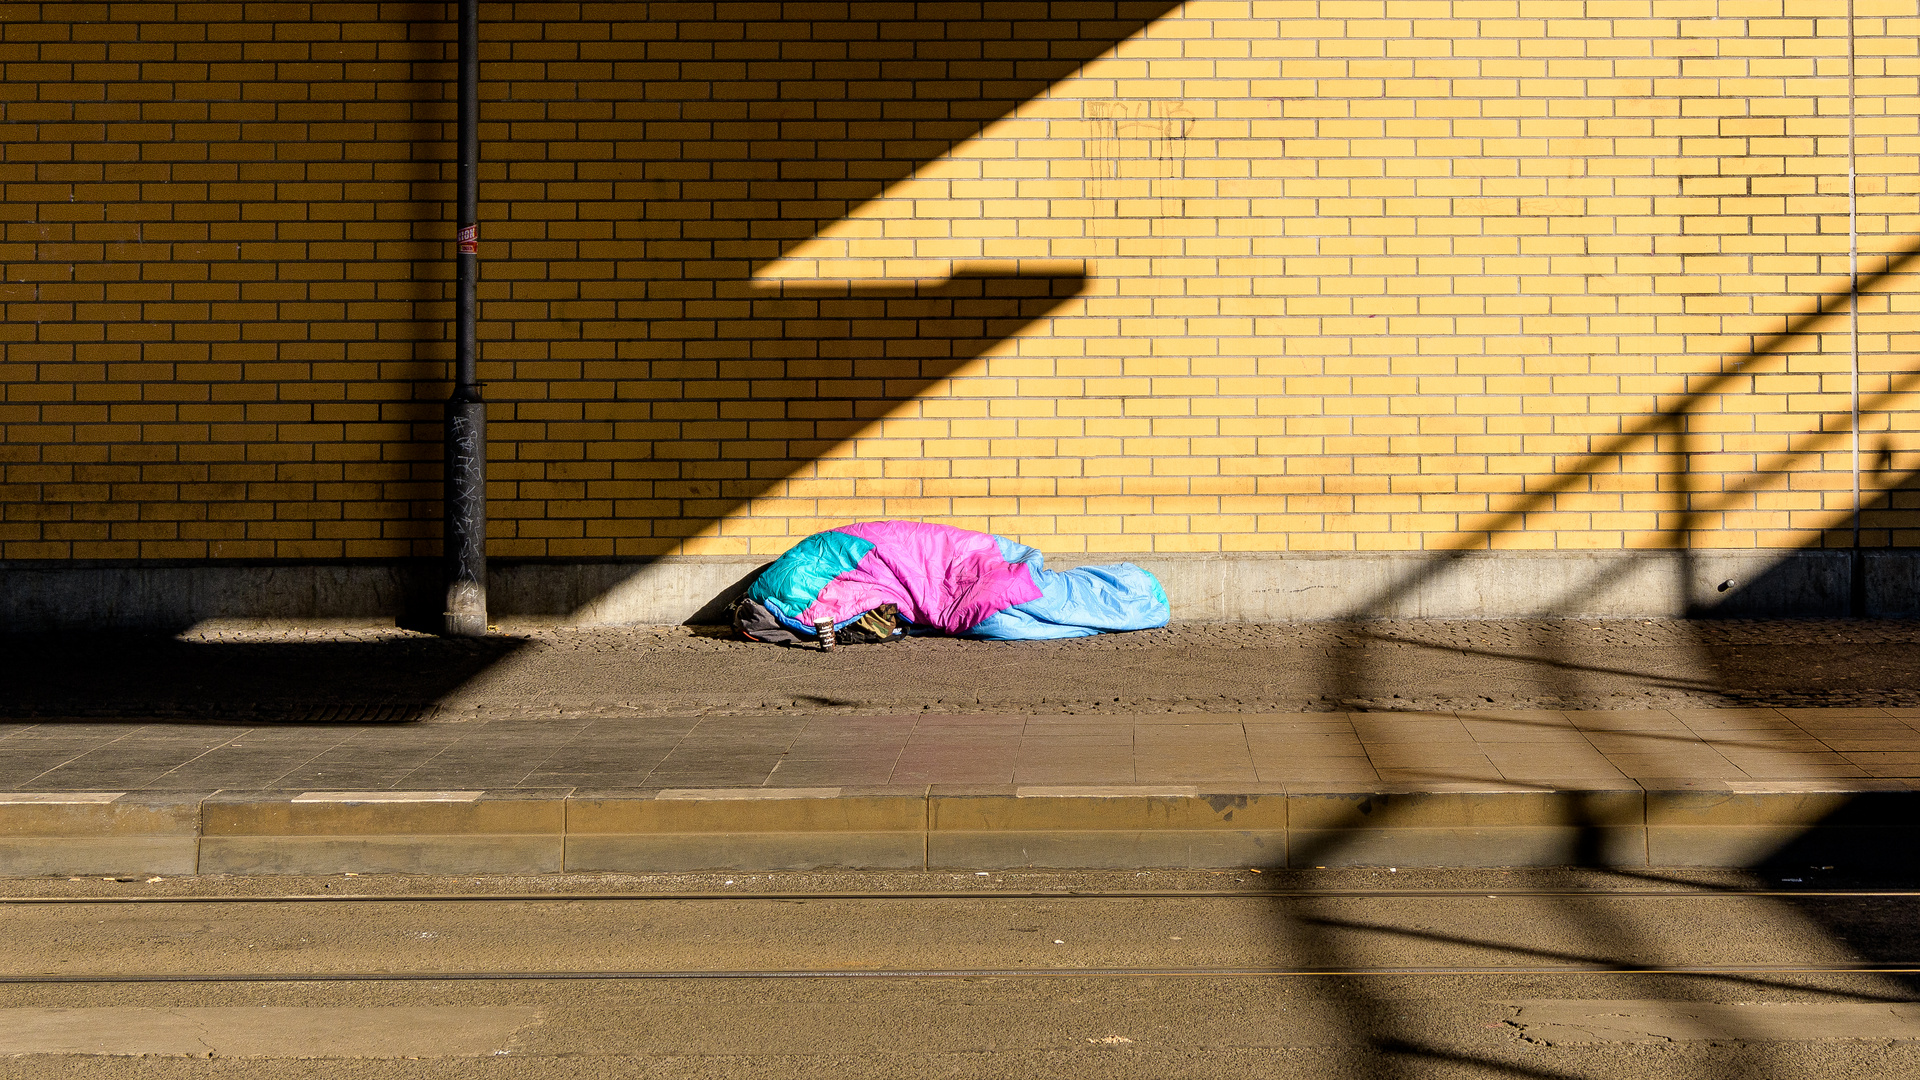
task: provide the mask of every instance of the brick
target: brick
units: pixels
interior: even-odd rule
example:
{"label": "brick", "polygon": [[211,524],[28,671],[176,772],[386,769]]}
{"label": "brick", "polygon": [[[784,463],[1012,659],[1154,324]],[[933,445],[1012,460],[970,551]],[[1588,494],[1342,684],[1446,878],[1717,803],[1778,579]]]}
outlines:
{"label": "brick", "polygon": [[[795,536],[849,517],[911,516],[1000,529],[1071,552],[1819,546],[1849,521],[1848,328],[1842,41],[1796,12],[1675,25],[1635,9],[1574,19],[1554,4],[1454,5],[1430,21],[1383,17],[1372,0],[1300,0],[1274,12],[1187,6],[1078,72],[964,12],[797,8],[727,23],[701,7],[655,6],[640,24],[568,7],[510,4],[486,13],[481,312],[501,555],[564,557],[779,550]],[[0,41],[7,132],[0,170],[0,419],[6,456],[0,518],[37,531],[0,534],[5,558],[378,557],[434,551],[439,408],[449,359],[450,121],[439,13],[261,5],[44,9]],[[1858,173],[1865,250],[1903,249],[1920,127],[1905,11],[1862,18]],[[1862,307],[1865,426],[1900,465],[1868,472],[1868,488],[1899,490],[1920,457],[1911,422],[1909,269],[1872,281]],[[1055,56],[1094,59],[1133,28],[1086,21],[1050,43]],[[1875,510],[1870,543],[1910,543],[1920,505]],[[1679,534],[1674,491],[1701,500]],[[149,474],[60,473],[146,462]]]}

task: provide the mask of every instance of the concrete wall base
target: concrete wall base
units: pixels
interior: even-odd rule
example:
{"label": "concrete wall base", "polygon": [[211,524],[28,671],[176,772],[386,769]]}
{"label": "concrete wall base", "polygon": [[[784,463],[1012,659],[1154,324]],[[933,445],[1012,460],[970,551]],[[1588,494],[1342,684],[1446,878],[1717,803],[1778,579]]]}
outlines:
{"label": "concrete wall base", "polygon": [[[1855,588],[1854,561],[1847,550],[1846,551],[1542,552],[1129,555],[1052,559],[1050,566],[1132,561],[1160,576],[1180,621],[1237,622],[1402,618],[1428,619],[1847,616]],[[202,624],[289,625],[396,623],[429,628],[439,625],[437,560],[387,562],[122,564],[114,563],[0,563],[0,626],[11,632],[113,629],[181,629]],[[689,556],[625,562],[495,562],[489,578],[489,616],[498,625],[632,625],[724,622],[726,605],[768,559]],[[1866,615],[1880,617],[1920,616],[1920,549],[1866,551],[1858,561]]]}

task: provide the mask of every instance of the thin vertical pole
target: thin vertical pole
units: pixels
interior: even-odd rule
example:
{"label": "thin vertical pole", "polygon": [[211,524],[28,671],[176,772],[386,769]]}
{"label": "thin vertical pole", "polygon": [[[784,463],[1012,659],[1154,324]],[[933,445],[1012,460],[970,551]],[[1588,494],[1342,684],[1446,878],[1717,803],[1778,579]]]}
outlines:
{"label": "thin vertical pole", "polygon": [[1848,0],[1846,7],[1847,26],[1849,267],[1850,281],[1850,381],[1852,516],[1850,570],[1849,614],[1855,618],[1867,615],[1867,596],[1864,552],[1862,546],[1862,519],[1863,505],[1861,459],[1862,426],[1861,400],[1858,190],[1857,165],[1857,51],[1853,0]]}
{"label": "thin vertical pole", "polygon": [[477,376],[476,289],[478,270],[477,173],[479,153],[478,122],[478,31],[477,0],[459,0],[458,62],[457,271],[455,321],[456,353],[454,386],[446,406],[444,548],[447,582],[444,633],[450,636],[483,636],[487,628],[485,537],[486,511],[485,409]]}

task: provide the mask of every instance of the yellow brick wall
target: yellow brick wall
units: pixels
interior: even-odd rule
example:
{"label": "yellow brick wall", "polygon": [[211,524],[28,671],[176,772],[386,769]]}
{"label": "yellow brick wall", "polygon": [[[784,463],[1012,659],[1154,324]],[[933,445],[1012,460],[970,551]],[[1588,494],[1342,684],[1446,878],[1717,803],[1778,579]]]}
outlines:
{"label": "yellow brick wall", "polygon": [[[1849,165],[1857,172],[1862,439],[1869,545],[1920,545],[1914,310],[1920,216],[1920,0],[1856,0],[1852,35],[1838,0],[1195,0],[1191,3],[483,4],[482,361],[491,425],[490,552],[511,558],[773,553],[804,533],[851,519],[909,516],[992,530],[1059,552],[1804,547],[1847,543],[1851,498]],[[0,4],[0,559],[422,556],[437,549],[439,403],[446,391],[452,121],[448,4]]]}

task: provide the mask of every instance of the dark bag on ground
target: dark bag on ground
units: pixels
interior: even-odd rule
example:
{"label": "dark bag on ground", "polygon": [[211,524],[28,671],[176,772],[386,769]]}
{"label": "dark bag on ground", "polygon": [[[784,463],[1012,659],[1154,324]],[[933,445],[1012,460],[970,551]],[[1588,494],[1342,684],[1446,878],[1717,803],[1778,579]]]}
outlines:
{"label": "dark bag on ground", "polygon": [[[732,607],[733,625],[743,636],[756,641],[784,644],[803,644],[812,640],[811,636],[803,636],[782,622],[764,606],[748,597],[742,597]],[[897,605],[888,603],[866,612],[837,631],[838,642],[850,644],[885,643],[905,637],[905,621],[899,617]]]}

